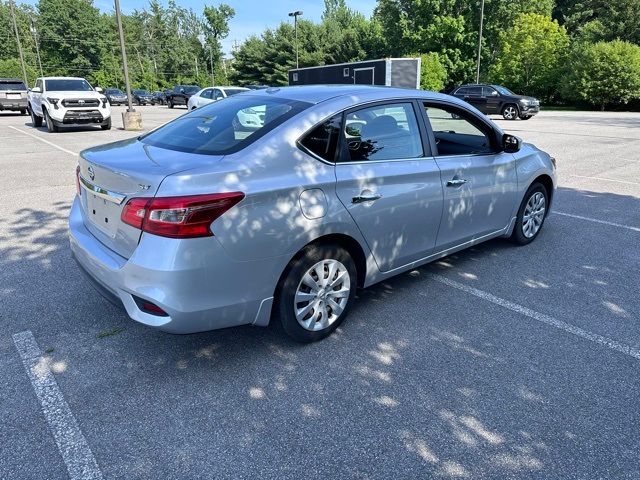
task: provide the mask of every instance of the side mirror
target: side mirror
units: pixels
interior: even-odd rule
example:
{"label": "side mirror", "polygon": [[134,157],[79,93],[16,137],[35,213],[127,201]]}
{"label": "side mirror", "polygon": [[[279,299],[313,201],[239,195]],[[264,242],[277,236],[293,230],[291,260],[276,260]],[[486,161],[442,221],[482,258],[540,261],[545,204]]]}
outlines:
{"label": "side mirror", "polygon": [[503,134],[502,141],[503,151],[507,153],[514,153],[518,152],[521,148],[522,141],[519,137],[509,134]]}
{"label": "side mirror", "polygon": [[95,90],[96,92],[101,93],[103,92],[103,89],[100,87],[96,87]]}
{"label": "side mirror", "polygon": [[186,93],[185,92],[185,91],[182,87],[180,90],[181,95],[182,94]]}
{"label": "side mirror", "polygon": [[490,94],[490,96],[494,97],[499,95],[497,91],[496,90],[492,90]]}
{"label": "side mirror", "polygon": [[40,87],[35,87],[31,89],[32,92],[37,93],[41,93],[41,91],[42,91]]}

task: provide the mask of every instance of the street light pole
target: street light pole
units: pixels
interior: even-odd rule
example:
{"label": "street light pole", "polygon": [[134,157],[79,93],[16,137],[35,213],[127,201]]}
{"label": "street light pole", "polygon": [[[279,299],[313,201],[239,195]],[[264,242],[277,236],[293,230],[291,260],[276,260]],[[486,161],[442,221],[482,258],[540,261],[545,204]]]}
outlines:
{"label": "street light pole", "polygon": [[20,57],[23,76],[24,81],[26,86],[28,85],[28,81],[24,59],[21,43],[17,26],[14,8],[14,4],[13,0],[9,0],[9,2],[12,18],[18,48]]}
{"label": "street light pole", "polygon": [[35,24],[35,22],[33,18],[30,19],[31,22],[30,29],[34,37],[36,49],[37,58],[41,77],[44,77],[43,71],[39,49],[39,43],[37,31]]}
{"label": "street light pole", "polygon": [[304,12],[300,11],[296,11],[288,13],[288,16],[293,17],[294,17],[294,21],[295,41],[296,65],[296,69],[299,68],[299,61],[298,46],[297,25],[297,20],[298,16],[302,16]]}
{"label": "street light pole", "polygon": [[481,0],[480,24],[479,28],[478,47],[477,61],[476,70],[476,83],[479,83],[480,76],[481,54],[482,45],[483,29],[484,7],[485,1]]}
{"label": "street light pole", "polygon": [[120,43],[125,81],[125,87],[127,96],[128,106],[126,112],[123,112],[123,122],[125,130],[139,130],[142,128],[141,121],[141,114],[135,111],[132,104],[131,93],[127,60],[124,35],[123,31],[119,0],[114,0],[115,6],[115,11]]}

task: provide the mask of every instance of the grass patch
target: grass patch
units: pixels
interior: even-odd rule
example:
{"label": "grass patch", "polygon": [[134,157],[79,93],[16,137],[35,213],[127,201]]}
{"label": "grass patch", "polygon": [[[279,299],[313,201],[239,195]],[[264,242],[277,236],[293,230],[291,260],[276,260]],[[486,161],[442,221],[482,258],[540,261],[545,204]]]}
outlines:
{"label": "grass patch", "polygon": [[123,331],[124,331],[124,328],[119,327],[115,327],[115,328],[104,330],[100,332],[97,334],[97,338],[101,339],[117,335]]}

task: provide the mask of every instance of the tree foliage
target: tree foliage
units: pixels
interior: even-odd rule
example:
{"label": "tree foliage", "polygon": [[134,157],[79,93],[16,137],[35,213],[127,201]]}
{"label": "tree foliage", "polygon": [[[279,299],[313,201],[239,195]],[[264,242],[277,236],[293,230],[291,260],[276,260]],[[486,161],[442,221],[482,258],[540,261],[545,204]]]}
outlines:
{"label": "tree foliage", "polygon": [[600,42],[593,44],[578,44],[574,50],[563,85],[564,96],[569,99],[597,106],[603,110],[607,107],[625,104],[632,100],[640,99],[640,46],[619,40],[615,40],[611,42]]}
{"label": "tree foliage", "polygon": [[511,29],[501,32],[499,42],[499,52],[497,58],[490,71],[490,77],[494,82],[503,83],[518,92],[536,96],[548,101],[553,99],[557,95],[558,85],[562,72],[562,68],[568,52],[569,39],[564,27],[560,26],[558,22],[539,14],[520,14]]}

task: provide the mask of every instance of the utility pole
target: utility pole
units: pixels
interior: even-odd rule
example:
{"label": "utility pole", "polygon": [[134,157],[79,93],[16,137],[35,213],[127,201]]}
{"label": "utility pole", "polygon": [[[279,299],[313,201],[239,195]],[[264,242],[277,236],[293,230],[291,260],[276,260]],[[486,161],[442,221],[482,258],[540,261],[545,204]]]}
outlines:
{"label": "utility pole", "polygon": [[125,87],[127,96],[128,106],[127,111],[122,113],[123,118],[123,122],[125,130],[138,130],[142,129],[141,114],[134,109],[132,105],[131,92],[128,69],[124,35],[123,31],[119,0],[114,0],[115,4],[115,11],[121,49],[125,82]]}
{"label": "utility pole", "polygon": [[302,16],[304,12],[300,11],[296,11],[288,13],[288,16],[293,17],[294,17],[294,21],[295,41],[296,63],[296,69],[299,68],[299,59],[298,46],[297,25],[297,20],[298,16]]}
{"label": "utility pole", "polygon": [[212,86],[215,86],[214,67],[212,51],[212,47],[210,44],[209,46],[210,59],[211,69],[211,74]]}
{"label": "utility pole", "polygon": [[484,0],[481,0],[480,23],[479,29],[478,46],[477,62],[476,71],[476,83],[479,83],[480,76],[481,54],[482,45],[483,29],[484,6],[485,2]]}
{"label": "utility pole", "polygon": [[[198,79],[199,75],[198,66],[198,59],[196,55],[195,60],[195,65],[196,75],[196,79]],[[197,84],[197,80],[196,81]]]}
{"label": "utility pole", "polygon": [[31,18],[30,21],[30,30],[34,37],[36,49],[37,58],[40,72],[41,76],[44,77],[40,54],[39,49],[39,43],[36,26],[35,27],[35,22],[33,18]]}
{"label": "utility pole", "polygon": [[23,76],[23,80],[28,87],[28,81],[24,59],[21,43],[17,26],[14,8],[14,4],[13,0],[9,0],[9,2],[12,18],[18,48],[20,57]]}

